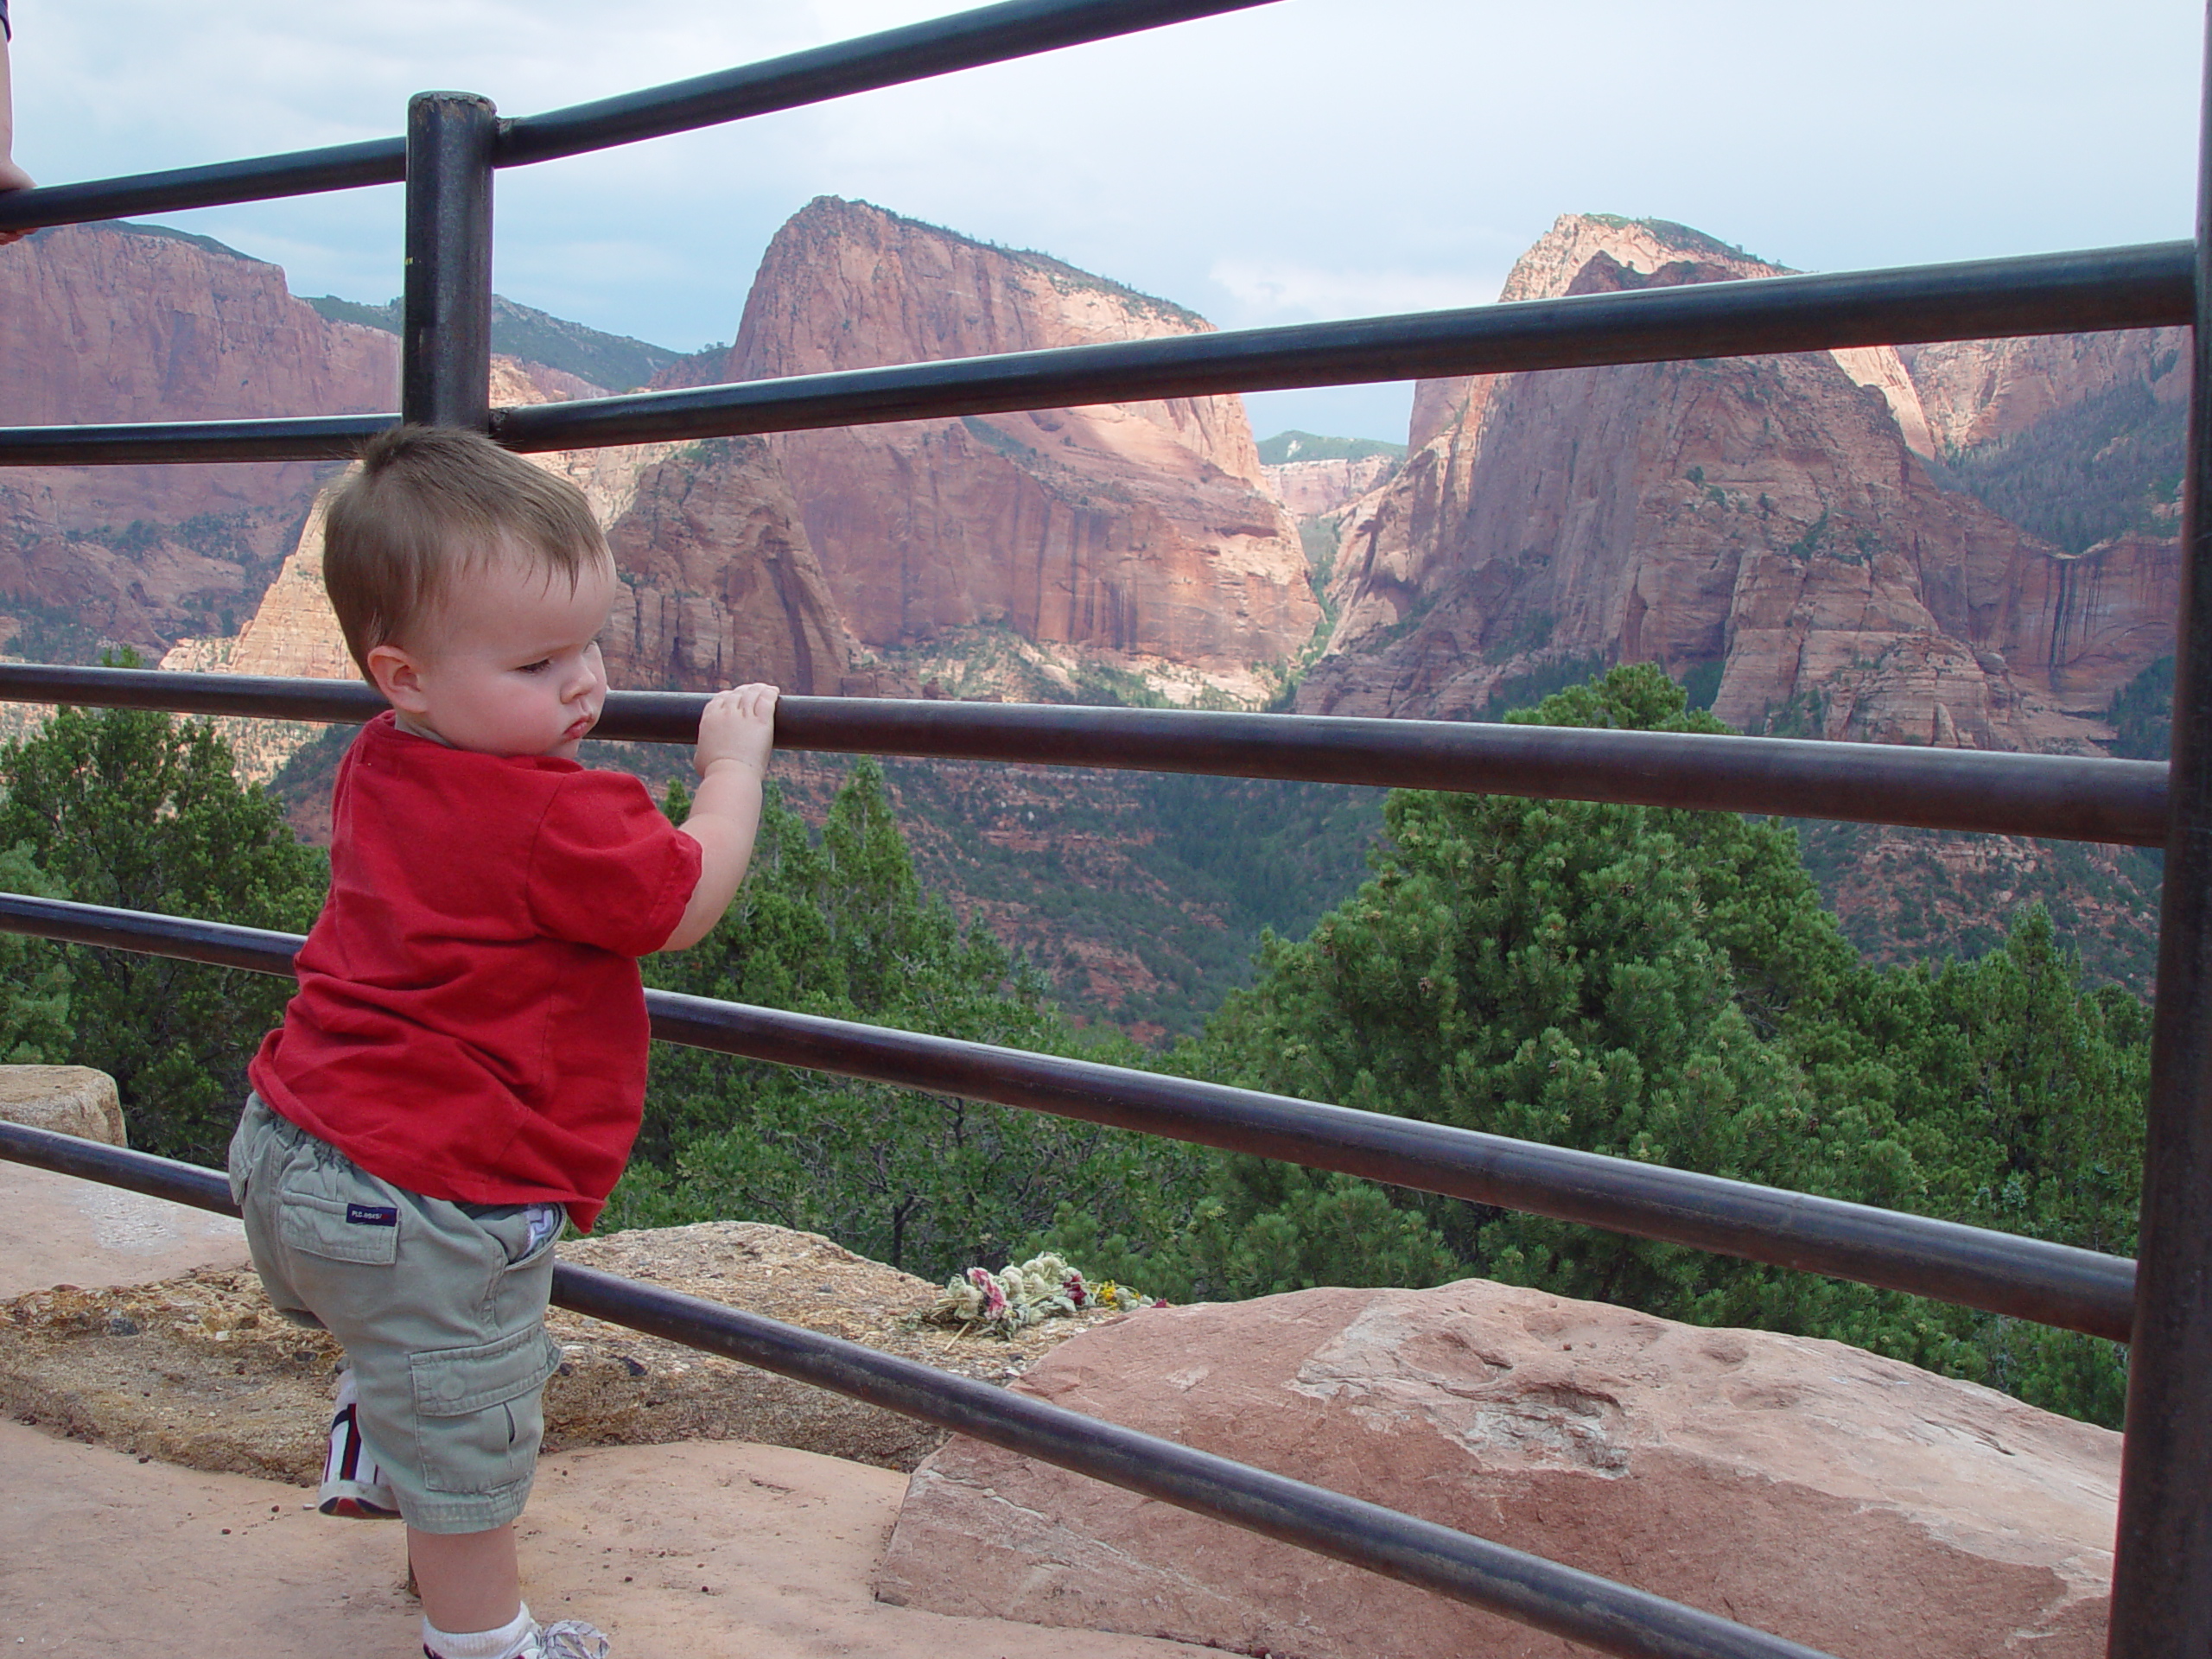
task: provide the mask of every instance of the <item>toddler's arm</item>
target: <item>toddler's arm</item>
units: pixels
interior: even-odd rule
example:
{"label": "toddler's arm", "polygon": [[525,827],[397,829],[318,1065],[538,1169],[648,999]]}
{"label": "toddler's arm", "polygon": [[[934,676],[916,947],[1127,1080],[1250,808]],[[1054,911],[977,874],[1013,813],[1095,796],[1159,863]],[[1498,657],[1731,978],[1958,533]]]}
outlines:
{"label": "toddler's arm", "polygon": [[662,949],[686,949],[707,937],[731,902],[748,866],[759,824],[763,784],[773,740],[773,712],[779,693],[776,686],[753,683],[716,694],[703,712],[694,761],[701,779],[689,815],[679,830],[699,842],[702,855],[701,875],[682,918]]}

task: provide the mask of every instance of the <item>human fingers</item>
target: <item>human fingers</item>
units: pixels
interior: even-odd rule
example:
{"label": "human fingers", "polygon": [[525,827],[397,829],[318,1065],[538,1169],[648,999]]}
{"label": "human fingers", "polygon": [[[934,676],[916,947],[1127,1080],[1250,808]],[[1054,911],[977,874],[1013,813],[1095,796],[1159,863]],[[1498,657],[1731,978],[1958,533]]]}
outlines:
{"label": "human fingers", "polygon": [[[0,158],[0,194],[31,188],[35,182],[22,168],[5,158]],[[0,246],[23,240],[33,233],[30,229],[0,230]]]}

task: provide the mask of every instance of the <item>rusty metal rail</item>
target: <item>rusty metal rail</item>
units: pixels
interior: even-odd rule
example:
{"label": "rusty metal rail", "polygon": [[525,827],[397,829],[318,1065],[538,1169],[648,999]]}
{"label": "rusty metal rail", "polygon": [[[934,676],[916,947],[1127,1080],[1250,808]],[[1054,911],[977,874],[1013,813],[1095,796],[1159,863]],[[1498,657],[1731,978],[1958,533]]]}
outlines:
{"label": "rusty metal rail", "polygon": [[[1183,1077],[855,1022],[654,990],[646,997],[655,1037],[764,1061],[1045,1113],[1356,1175],[1406,1187],[1925,1296],[2125,1341],[2135,1312],[2133,1262],[2031,1238],[1643,1162]],[[293,934],[0,893],[0,931],[288,976],[302,938]]]}
{"label": "rusty metal rail", "polygon": [[[775,737],[779,748],[1287,779],[1716,810],[2139,845],[2163,844],[2166,772],[2163,763],[1801,740],[1427,721],[792,696],[779,700]],[[0,663],[0,699],[345,723],[369,720],[385,705],[371,687],[360,683]],[[706,698],[699,694],[613,692],[594,734],[606,739],[690,744]]]}

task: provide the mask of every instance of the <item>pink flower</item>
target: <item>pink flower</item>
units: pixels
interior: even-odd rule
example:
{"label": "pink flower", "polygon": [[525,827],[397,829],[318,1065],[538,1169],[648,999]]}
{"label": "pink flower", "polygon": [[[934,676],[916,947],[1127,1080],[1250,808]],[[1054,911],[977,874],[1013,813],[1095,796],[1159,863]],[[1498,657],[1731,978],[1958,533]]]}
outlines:
{"label": "pink flower", "polygon": [[968,1279],[983,1294],[985,1318],[995,1319],[1004,1313],[1008,1304],[1004,1293],[987,1269],[979,1267],[969,1269]]}

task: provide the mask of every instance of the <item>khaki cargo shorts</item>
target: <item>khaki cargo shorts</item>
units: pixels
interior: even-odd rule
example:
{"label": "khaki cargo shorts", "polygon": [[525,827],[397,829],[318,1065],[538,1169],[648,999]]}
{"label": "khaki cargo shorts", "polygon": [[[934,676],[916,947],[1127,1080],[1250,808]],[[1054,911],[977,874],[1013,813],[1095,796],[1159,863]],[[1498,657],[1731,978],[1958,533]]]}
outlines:
{"label": "khaki cargo shorts", "polygon": [[479,1206],[423,1197],[381,1180],[251,1095],[229,1153],[230,1187],[241,1205],[254,1264],[276,1308],[298,1323],[325,1327],[344,1345],[356,1377],[358,1426],[410,1525],[430,1533],[471,1533],[505,1525],[524,1510],[543,1433],[542,1390],[562,1356],[544,1329],[557,1225],[533,1248],[526,1206]]}

